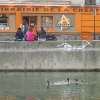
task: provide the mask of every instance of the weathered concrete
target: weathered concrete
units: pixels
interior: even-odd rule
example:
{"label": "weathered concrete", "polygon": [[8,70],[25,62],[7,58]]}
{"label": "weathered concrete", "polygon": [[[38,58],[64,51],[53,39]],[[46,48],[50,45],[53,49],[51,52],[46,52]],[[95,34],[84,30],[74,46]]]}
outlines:
{"label": "weathered concrete", "polygon": [[[14,42],[8,41],[10,42],[0,42],[0,70],[34,70],[38,69],[39,70],[58,70],[75,69],[79,69],[77,70],[84,69],[100,69],[100,41],[89,41],[91,42],[90,44],[92,45],[87,45],[86,47],[82,49],[81,46],[85,44],[87,42],[85,41],[57,41],[39,42],[18,42],[12,41]],[[70,47],[67,48],[63,46],[61,47],[56,47],[59,45],[63,43],[63,42],[66,43],[70,44],[72,47],[68,48]],[[80,49],[79,47],[80,46]]]}

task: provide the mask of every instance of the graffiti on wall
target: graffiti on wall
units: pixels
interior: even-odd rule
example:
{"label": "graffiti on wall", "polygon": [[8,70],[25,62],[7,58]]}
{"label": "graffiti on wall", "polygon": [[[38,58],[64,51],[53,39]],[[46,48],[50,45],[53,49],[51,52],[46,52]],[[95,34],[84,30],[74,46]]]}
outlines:
{"label": "graffiti on wall", "polygon": [[73,46],[67,43],[63,43],[59,45],[57,45],[57,49],[62,50],[76,50],[74,49],[78,50],[81,49],[81,50],[85,48],[86,46],[90,45],[92,48],[92,44],[88,41],[87,41],[80,46]]}

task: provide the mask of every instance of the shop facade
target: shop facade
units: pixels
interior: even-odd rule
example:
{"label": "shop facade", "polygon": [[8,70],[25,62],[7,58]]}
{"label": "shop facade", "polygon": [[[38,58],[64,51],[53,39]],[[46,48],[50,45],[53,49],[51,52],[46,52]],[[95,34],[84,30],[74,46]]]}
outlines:
{"label": "shop facade", "polygon": [[58,34],[71,35],[76,35],[79,40],[92,40],[94,37],[94,33],[99,35],[100,33],[100,8],[97,6],[88,6],[84,7],[78,6],[1,6],[0,9],[0,33],[4,33],[2,34],[9,33],[14,33],[16,32],[18,27],[20,27],[21,24],[23,19],[24,19],[27,21],[28,25],[28,27],[33,27],[33,31],[34,31],[36,35],[36,31],[42,26],[43,26],[47,33],[55,34],[60,35]]}

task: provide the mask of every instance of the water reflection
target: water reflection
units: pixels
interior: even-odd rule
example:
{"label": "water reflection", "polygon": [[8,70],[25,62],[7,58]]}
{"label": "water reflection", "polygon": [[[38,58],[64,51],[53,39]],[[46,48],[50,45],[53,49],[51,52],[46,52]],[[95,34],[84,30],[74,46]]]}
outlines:
{"label": "water reflection", "polygon": [[[100,73],[92,73],[86,72],[82,73],[76,72],[78,73],[55,72],[38,72],[34,73],[30,72],[24,73],[12,73],[9,72],[5,73],[0,73],[0,100],[100,100]],[[56,82],[61,81],[59,82],[67,81],[68,76],[71,79],[77,79],[75,78],[82,80],[86,80],[92,84],[72,84],[60,85],[56,85],[50,86],[46,85],[47,80],[49,80],[52,82]]]}

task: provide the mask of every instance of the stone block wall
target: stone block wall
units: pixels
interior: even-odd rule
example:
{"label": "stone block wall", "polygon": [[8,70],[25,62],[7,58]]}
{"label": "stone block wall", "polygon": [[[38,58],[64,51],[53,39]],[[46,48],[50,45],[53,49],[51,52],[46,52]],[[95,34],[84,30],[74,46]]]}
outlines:
{"label": "stone block wall", "polygon": [[73,69],[79,70],[83,70],[81,69],[87,70],[96,69],[100,69],[100,41],[59,41],[51,42],[53,41],[43,42],[36,42],[38,41],[29,42],[27,41],[23,42],[17,41],[19,42],[14,41],[12,42],[0,42],[0,70],[32,70],[30,71],[39,70],[66,70],[70,69],[75,70]]}

